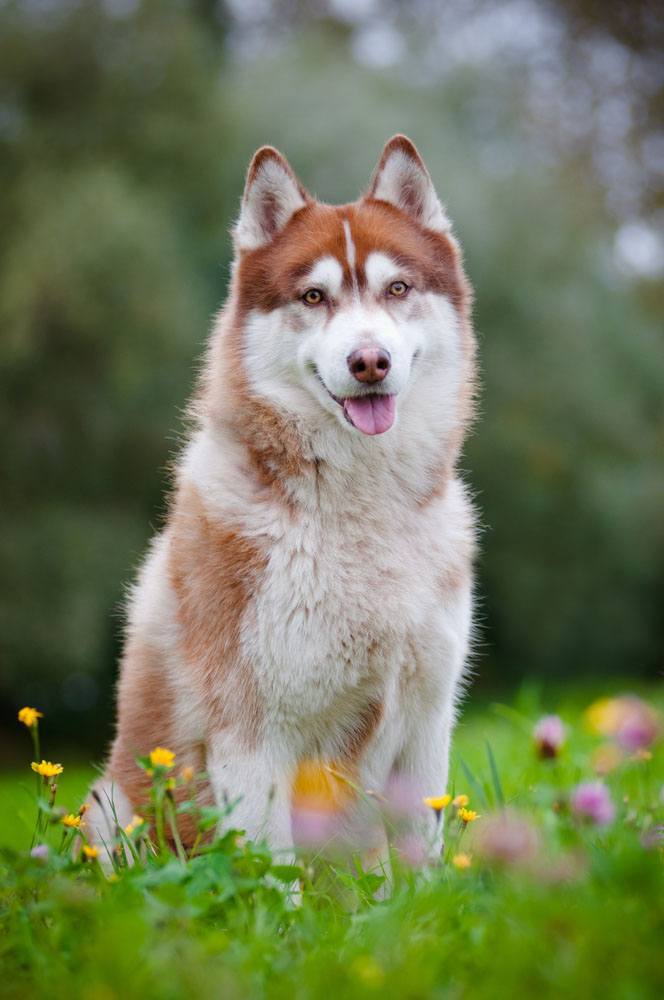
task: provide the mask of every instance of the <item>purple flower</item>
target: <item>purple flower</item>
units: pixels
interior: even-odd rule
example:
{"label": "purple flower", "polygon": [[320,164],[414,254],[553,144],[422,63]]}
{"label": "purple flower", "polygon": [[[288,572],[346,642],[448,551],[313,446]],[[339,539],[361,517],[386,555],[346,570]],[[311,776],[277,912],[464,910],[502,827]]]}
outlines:
{"label": "purple flower", "polygon": [[48,845],[44,844],[37,844],[30,852],[30,857],[43,861],[48,859],[49,853],[49,849]]}
{"label": "purple flower", "polygon": [[410,776],[398,773],[391,776],[384,791],[384,803],[389,816],[392,821],[409,820],[415,816],[427,814],[423,804],[421,790]]}
{"label": "purple flower", "polygon": [[656,711],[644,701],[633,696],[623,698],[623,712],[616,731],[616,739],[627,751],[634,752],[647,748],[656,741],[659,734],[659,720]]}
{"label": "purple flower", "polygon": [[642,846],[648,850],[652,850],[664,847],[664,824],[660,824],[651,827],[642,833],[641,840]]}
{"label": "purple flower", "polygon": [[656,709],[637,696],[628,694],[613,698],[601,698],[586,710],[586,722],[591,731],[613,738],[620,745],[629,752],[635,752],[649,747],[660,736],[662,719]]}
{"label": "purple flower", "polygon": [[477,833],[476,840],[476,851],[488,861],[495,864],[512,866],[530,864],[536,858],[539,848],[539,837],[536,829],[529,820],[515,811],[509,809],[500,813],[486,817]]}
{"label": "purple flower", "polygon": [[316,809],[296,808],[292,813],[293,836],[296,843],[304,847],[319,847],[334,837],[339,828],[339,819],[336,813]]}
{"label": "purple flower", "polygon": [[424,866],[429,859],[425,844],[421,837],[414,833],[406,833],[398,839],[395,845],[399,855],[404,864],[412,868],[419,868]]}
{"label": "purple flower", "polygon": [[548,715],[541,718],[534,727],[533,734],[538,754],[542,758],[556,758],[565,740],[565,726],[558,715]]}
{"label": "purple flower", "polygon": [[600,826],[608,825],[615,819],[615,806],[607,788],[601,781],[583,783],[577,786],[573,793],[570,804],[572,812],[578,819]]}

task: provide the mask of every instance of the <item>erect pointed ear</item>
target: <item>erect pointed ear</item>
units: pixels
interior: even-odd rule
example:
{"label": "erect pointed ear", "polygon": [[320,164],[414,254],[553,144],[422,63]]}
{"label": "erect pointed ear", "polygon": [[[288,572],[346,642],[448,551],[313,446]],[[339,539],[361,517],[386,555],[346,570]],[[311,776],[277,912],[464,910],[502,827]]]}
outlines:
{"label": "erect pointed ear", "polygon": [[270,242],[285,226],[294,213],[306,205],[310,197],[300,183],[287,160],[274,147],[264,146],[255,153],[249,166],[239,219],[233,229],[237,248],[243,250],[253,250]]}
{"label": "erect pointed ear", "polygon": [[430,176],[414,144],[406,136],[398,134],[390,139],[385,146],[372,178],[369,191],[369,197],[390,203],[409,215],[422,225],[433,230],[448,233],[451,227],[449,221],[437,196]]}

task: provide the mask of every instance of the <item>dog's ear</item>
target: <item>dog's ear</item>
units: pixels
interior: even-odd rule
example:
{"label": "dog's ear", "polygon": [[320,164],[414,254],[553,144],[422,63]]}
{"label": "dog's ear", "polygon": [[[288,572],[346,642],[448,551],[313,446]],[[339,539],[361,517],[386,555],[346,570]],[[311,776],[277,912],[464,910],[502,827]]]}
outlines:
{"label": "dog's ear", "polygon": [[390,139],[385,146],[371,181],[368,197],[388,202],[409,215],[426,228],[446,233],[450,232],[451,226],[434,188],[431,178],[414,144],[406,136],[398,134]]}
{"label": "dog's ear", "polygon": [[264,146],[255,153],[249,166],[240,214],[233,231],[237,248],[241,250],[253,250],[270,242],[285,226],[294,213],[306,205],[311,198],[298,180],[288,161],[274,147]]}

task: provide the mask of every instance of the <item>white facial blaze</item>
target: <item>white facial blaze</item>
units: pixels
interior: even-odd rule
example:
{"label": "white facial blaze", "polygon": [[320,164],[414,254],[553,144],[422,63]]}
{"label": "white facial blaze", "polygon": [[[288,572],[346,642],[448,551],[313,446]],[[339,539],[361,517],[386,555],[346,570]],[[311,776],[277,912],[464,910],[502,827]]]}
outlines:
{"label": "white facial blaze", "polygon": [[346,254],[354,291],[358,291],[358,282],[356,268],[356,249],[353,240],[349,220],[343,219],[343,225],[346,242]]}

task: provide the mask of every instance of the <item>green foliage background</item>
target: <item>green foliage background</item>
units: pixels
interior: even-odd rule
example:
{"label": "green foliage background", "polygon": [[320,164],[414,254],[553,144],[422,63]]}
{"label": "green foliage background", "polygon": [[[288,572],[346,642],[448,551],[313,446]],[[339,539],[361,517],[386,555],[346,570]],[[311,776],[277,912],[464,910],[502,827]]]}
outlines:
{"label": "green foliage background", "polygon": [[[416,140],[455,222],[476,289],[483,386],[481,417],[463,460],[486,526],[479,572],[483,629],[477,660],[480,683],[513,683],[523,676],[646,675],[658,669],[661,651],[664,352],[661,345],[662,287],[652,276],[625,273],[613,254],[615,235],[623,221],[606,191],[593,151],[554,141],[528,108],[518,63],[461,61],[441,79],[421,74],[417,54],[427,10],[442,19],[442,4],[384,5],[416,23],[401,66],[378,67],[358,58],[352,42],[358,23],[339,13],[344,4],[272,4],[260,46],[242,26],[238,5],[153,0],[22,3],[0,1],[0,401],[3,530],[0,534],[0,700],[9,718],[19,703],[39,704],[51,723],[100,749],[111,713],[111,690],[121,626],[120,603],[150,534],[161,521],[169,461],[177,449],[184,408],[214,309],[224,298],[231,250],[227,232],[238,205],[246,163],[255,147],[268,141],[284,149],[308,187],[327,201],[352,199],[363,189],[384,141],[397,130]],[[580,4],[583,25],[637,51],[612,18],[597,25],[592,4]],[[566,3],[545,5],[569,37],[571,63],[576,29]],[[661,210],[656,193],[644,192],[643,211]]]}

